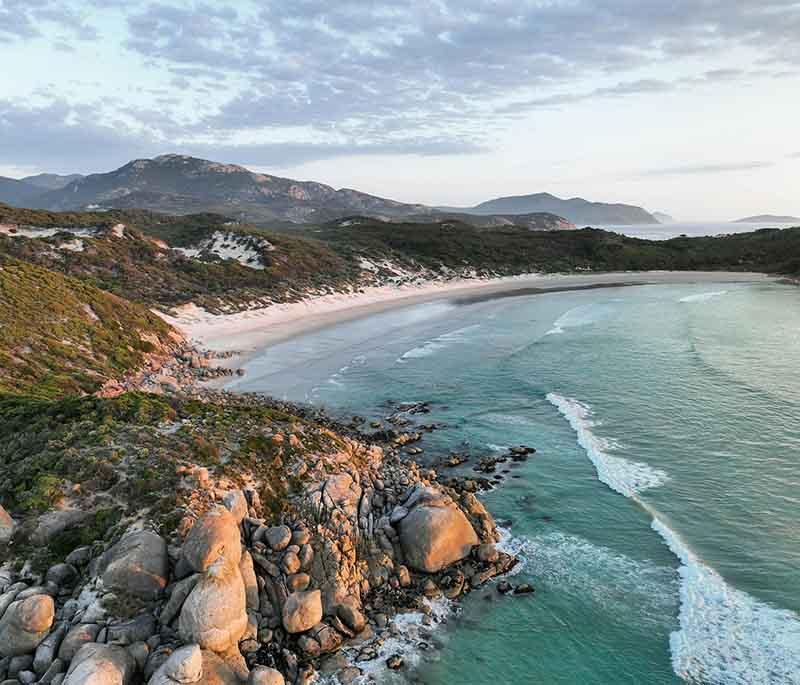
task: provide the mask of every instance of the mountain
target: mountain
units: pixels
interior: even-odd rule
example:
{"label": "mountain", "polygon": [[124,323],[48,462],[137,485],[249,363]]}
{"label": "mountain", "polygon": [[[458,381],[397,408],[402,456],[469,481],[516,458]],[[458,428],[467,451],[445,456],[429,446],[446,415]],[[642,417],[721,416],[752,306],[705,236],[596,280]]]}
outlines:
{"label": "mountain", "polygon": [[640,207],[631,205],[590,202],[581,198],[562,199],[548,193],[539,193],[528,195],[503,197],[487,201],[470,208],[440,208],[445,211],[453,211],[484,215],[489,214],[517,215],[538,212],[549,212],[565,218],[570,222],[580,225],[614,225],[637,224],[654,224],[658,222],[654,216]]}
{"label": "mountain", "polygon": [[787,224],[791,223],[796,225],[800,225],[800,218],[793,216],[763,214],[739,219],[731,223],[766,223]]}
{"label": "mountain", "polygon": [[665,224],[671,223],[675,223],[675,219],[671,215],[661,212],[653,212],[652,214],[655,219],[660,223]]}
{"label": "mountain", "polygon": [[249,221],[287,220],[302,223],[331,219],[345,214],[402,215],[426,210],[425,206],[406,204],[349,189],[336,189],[321,183],[301,181],[252,172],[241,166],[210,161],[182,155],[168,154],[150,159],[137,159],[109,173],[93,174],[74,180],[62,188],[44,194],[38,201],[40,207],[55,210],[141,208],[178,214],[205,212],[218,212]]}
{"label": "mountain", "polygon": [[28,183],[15,179],[4,177],[0,177],[0,201],[15,206],[29,206],[36,203],[35,198],[42,194],[42,189]]}
{"label": "mountain", "polygon": [[36,187],[42,189],[40,192],[60,189],[72,182],[81,178],[82,174],[74,174],[64,175],[43,173],[36,175],[30,176],[19,179],[23,182]]}

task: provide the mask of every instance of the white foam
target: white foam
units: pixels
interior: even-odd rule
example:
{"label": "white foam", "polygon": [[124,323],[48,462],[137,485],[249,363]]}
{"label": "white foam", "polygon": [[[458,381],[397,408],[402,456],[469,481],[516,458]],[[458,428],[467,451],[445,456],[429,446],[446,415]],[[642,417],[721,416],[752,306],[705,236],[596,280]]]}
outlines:
{"label": "white foam", "polygon": [[722,576],[699,559],[674,531],[655,515],[652,526],[664,539],[671,550],[682,562],[680,569],[680,629],[672,633],[670,641],[673,668],[680,677],[689,682],[700,682],[724,685],[787,685],[800,683],[800,616],[793,612],[773,607],[727,584]]}
{"label": "white foam", "polygon": [[[402,683],[408,682],[403,674],[389,671],[386,665],[387,658],[395,654],[401,655],[406,665],[412,668],[418,665],[423,655],[419,645],[423,638],[421,632],[434,629],[435,625],[441,623],[458,611],[457,605],[449,600],[442,598],[434,600],[424,599],[429,611],[430,625],[426,625],[426,614],[419,612],[400,613],[393,618],[389,636],[384,639],[373,640],[370,644],[375,648],[376,658],[353,663],[363,672],[354,682],[359,684],[376,682],[385,683],[393,682]],[[355,656],[364,646],[344,650],[350,656]],[[322,683],[338,683],[335,676]]]}
{"label": "white foam", "polygon": [[565,329],[587,325],[594,323],[608,316],[614,309],[613,305],[606,303],[590,304],[577,306],[569,310],[555,321],[552,328],[545,333],[545,335],[553,335],[565,333]]}
{"label": "white foam", "polygon": [[547,398],[565,417],[578,435],[578,442],[584,449],[595,467],[599,480],[615,491],[627,497],[631,497],[642,491],[659,486],[668,480],[667,473],[643,463],[630,461],[621,457],[612,456],[609,452],[617,447],[615,443],[595,435],[592,428],[598,424],[591,419],[592,412],[590,407],[574,399],[564,397],[555,393],[548,393]]}
{"label": "white foam", "polygon": [[441,335],[426,342],[422,345],[411,349],[404,353],[396,362],[403,363],[411,359],[424,358],[455,344],[461,344],[465,342],[469,339],[469,333],[480,328],[482,324],[473,324]]}
{"label": "white foam", "polygon": [[493,452],[499,453],[506,452],[510,449],[511,445],[500,445],[492,443],[487,443],[486,445],[488,449],[489,449]]}
{"label": "white foam", "polygon": [[604,547],[596,545],[581,537],[560,532],[555,532],[529,537],[513,537],[501,529],[502,540],[497,545],[499,549],[517,557],[521,561],[511,573],[526,572],[542,583],[551,583],[561,593],[570,593],[584,601],[591,602],[599,608],[617,616],[622,612],[636,611],[636,623],[646,623],[664,628],[670,626],[677,605],[676,594],[678,589],[676,572],[672,568],[657,565],[649,561],[637,560]]}
{"label": "white foam", "polygon": [[727,289],[722,291],[719,291],[703,293],[687,296],[680,299],[679,302],[684,303],[693,303],[704,302],[724,295],[728,293]]}
{"label": "white foam", "polygon": [[[797,685],[800,681],[800,616],[788,610],[773,607],[729,585],[719,573],[703,562],[662,518],[656,510],[640,498],[639,493],[647,487],[637,486],[637,481],[643,477],[645,486],[649,481],[645,470],[651,467],[614,457],[610,459],[633,466],[631,477],[621,473],[622,464],[610,462],[602,443],[592,432],[591,410],[586,404],[551,393],[547,397],[569,421],[578,434],[578,440],[597,469],[599,479],[614,490],[637,502],[653,517],[652,528],[661,535],[670,549],[680,560],[680,629],[671,633],[670,644],[673,669],[678,676],[690,683],[706,683],[710,685]],[[543,545],[528,556],[539,563],[548,555],[548,546]],[[570,568],[582,566],[573,562],[578,553],[573,549],[569,554]]]}

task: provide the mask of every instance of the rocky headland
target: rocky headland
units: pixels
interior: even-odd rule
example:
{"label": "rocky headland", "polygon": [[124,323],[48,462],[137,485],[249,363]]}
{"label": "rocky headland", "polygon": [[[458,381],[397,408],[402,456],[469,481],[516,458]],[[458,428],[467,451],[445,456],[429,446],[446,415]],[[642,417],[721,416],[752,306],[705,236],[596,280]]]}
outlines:
{"label": "rocky headland", "polygon": [[[27,407],[15,407],[16,441],[4,440],[0,484],[8,508],[0,512],[0,681],[3,685],[42,684],[307,683],[318,677],[341,683],[374,681],[381,669],[406,669],[408,656],[398,649],[398,616],[413,614],[425,631],[433,623],[436,599],[455,600],[513,567],[515,559],[496,548],[499,536],[494,520],[474,494],[474,480],[443,476],[412,461],[411,449],[422,433],[413,426],[414,408],[394,413],[372,433],[360,432],[356,422],[342,425],[317,411],[250,395],[237,396],[200,388],[195,382],[214,375],[213,356],[182,347],[166,362],[91,397],[59,403],[48,419],[26,426]],[[406,640],[413,650],[425,637],[416,632]]]}

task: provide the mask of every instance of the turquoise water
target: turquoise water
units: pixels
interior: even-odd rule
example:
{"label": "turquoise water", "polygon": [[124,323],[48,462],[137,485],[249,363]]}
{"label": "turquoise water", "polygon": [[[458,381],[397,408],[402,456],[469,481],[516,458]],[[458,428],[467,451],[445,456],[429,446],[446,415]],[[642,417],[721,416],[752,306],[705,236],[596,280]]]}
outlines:
{"label": "turquoise water", "polygon": [[532,444],[539,452],[526,463],[508,470],[504,484],[484,497],[489,508],[509,528],[508,544],[525,560],[518,576],[538,588],[534,597],[498,599],[492,587],[472,594],[464,603],[463,611],[437,634],[440,649],[428,652],[414,677],[424,683],[645,683],[800,684],[800,290],[783,285],[647,286],[521,297],[460,306],[444,303],[423,305],[344,324],[273,347],[249,364],[247,377],[235,387],[324,404],[337,413],[385,416],[387,401],[431,400],[434,411],[423,419],[447,424],[424,440],[427,458],[462,445],[477,456],[518,443]]}

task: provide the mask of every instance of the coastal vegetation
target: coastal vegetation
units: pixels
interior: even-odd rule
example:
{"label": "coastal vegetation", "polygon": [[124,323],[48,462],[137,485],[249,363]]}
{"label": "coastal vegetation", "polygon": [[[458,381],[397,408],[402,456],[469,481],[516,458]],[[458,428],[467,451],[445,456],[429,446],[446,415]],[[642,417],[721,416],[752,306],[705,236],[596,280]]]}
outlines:
{"label": "coastal vegetation", "polygon": [[146,308],[99,289],[88,283],[0,253],[0,393],[23,393],[38,397],[52,397],[97,391],[107,380],[120,378],[143,364],[147,355],[168,349],[174,344],[169,325]]}
{"label": "coastal vegetation", "polygon": [[[494,521],[474,494],[484,481],[473,474],[443,476],[412,461],[423,432],[436,426],[415,424],[420,406],[395,407],[366,433],[357,419],[345,424],[316,411],[262,397],[216,392],[195,383],[231,370],[210,368],[215,355],[194,348],[157,314],[191,303],[220,314],[320,294],[358,291],[368,286],[539,272],[717,268],[800,275],[800,228],[709,238],[679,238],[658,243],[594,229],[541,231],[518,225],[477,226],[455,219],[431,223],[387,222],[354,215],[301,230],[267,230],[212,213],[177,217],[139,211],[57,213],[0,206],[0,612],[0,655],[18,657],[31,668],[18,683],[58,676],[64,685],[78,685],[92,672],[115,668],[121,680],[171,685],[169,674],[200,669],[221,683],[306,683],[342,646],[359,644],[352,654],[337,656],[333,669],[342,683],[362,674],[352,662],[381,660],[389,668],[403,668],[402,655],[385,651],[389,622],[399,611],[426,611],[426,597],[456,599],[512,568],[516,559],[494,546],[499,537]],[[536,450],[522,446],[477,462],[476,470],[490,474],[498,461],[523,460]],[[504,581],[496,592],[524,596],[534,589]],[[11,674],[17,662],[0,659],[0,680]],[[24,622],[35,613],[41,623]]]}

